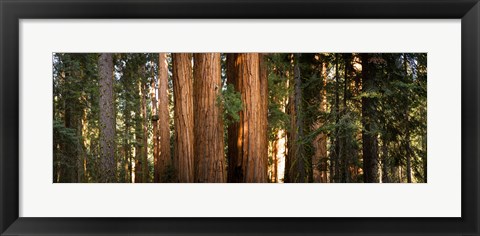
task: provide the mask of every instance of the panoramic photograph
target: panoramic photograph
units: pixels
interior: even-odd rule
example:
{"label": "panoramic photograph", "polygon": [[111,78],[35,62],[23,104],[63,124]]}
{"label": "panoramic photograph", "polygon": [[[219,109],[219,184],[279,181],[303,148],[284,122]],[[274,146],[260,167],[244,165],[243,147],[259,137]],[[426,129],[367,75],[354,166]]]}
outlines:
{"label": "panoramic photograph", "polygon": [[427,53],[219,53],[57,53],[52,54],[53,100],[53,183],[313,183],[427,183]]}

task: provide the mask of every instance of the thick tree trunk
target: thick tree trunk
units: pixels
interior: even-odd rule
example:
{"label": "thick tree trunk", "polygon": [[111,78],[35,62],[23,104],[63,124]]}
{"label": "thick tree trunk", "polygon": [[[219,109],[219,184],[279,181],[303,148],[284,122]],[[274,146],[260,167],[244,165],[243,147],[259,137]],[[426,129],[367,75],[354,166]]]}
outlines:
{"label": "thick tree trunk", "polygon": [[[379,183],[378,170],[378,145],[376,136],[373,125],[376,110],[373,98],[367,96],[362,98],[362,124],[363,128],[362,132],[363,152],[363,167],[364,183]],[[371,65],[370,61],[371,55],[366,53],[361,55],[362,65],[362,91],[369,91],[374,88],[374,65]]]}
{"label": "thick tree trunk", "polygon": [[168,75],[168,65],[167,58],[165,53],[159,53],[158,78],[158,125],[157,146],[158,150],[157,159],[155,163],[155,182],[167,182],[167,170],[172,166],[171,157],[170,144],[169,103]]}
{"label": "thick tree trunk", "polygon": [[226,181],[226,170],[224,150],[224,138],[223,115],[221,110],[217,101],[218,96],[221,95],[221,65],[219,53],[199,53],[194,55],[194,87],[193,91],[194,95],[194,135],[195,133],[194,148],[196,153],[194,161],[195,174],[194,181],[202,183],[221,183]]}
{"label": "thick tree trunk", "polygon": [[[266,127],[262,124],[263,117],[266,113],[262,110],[262,91],[259,73],[259,55],[255,53],[244,53],[233,55],[234,60],[233,65],[229,63],[229,69],[234,71],[233,75],[229,73],[234,82],[236,90],[241,93],[241,97],[243,109],[240,113],[240,121],[229,129],[229,150],[229,167],[228,182],[246,182],[251,183],[268,181],[267,170],[267,162],[268,150],[262,137],[265,132],[261,130]],[[229,58],[231,61],[232,57],[230,54]]]}
{"label": "thick tree trunk", "polygon": [[193,92],[192,63],[192,55],[187,53],[173,53],[173,78],[174,100],[174,113],[175,135],[175,142],[174,146],[175,162],[178,180],[180,183],[190,183],[194,181],[194,128],[193,105]]}
{"label": "thick tree trunk", "polygon": [[115,159],[114,155],[115,149],[115,116],[113,80],[113,61],[112,54],[106,53],[102,53],[99,58],[98,65],[100,77],[100,96],[99,101],[100,123],[100,164],[101,170],[99,171],[100,175],[99,182],[115,182],[116,178],[115,174]]}

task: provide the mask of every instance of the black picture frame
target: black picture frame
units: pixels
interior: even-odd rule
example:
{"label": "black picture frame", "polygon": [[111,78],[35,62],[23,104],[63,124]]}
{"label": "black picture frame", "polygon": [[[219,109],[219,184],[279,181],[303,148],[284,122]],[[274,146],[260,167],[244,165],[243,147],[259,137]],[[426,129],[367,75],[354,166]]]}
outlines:
{"label": "black picture frame", "polygon": [[[102,234],[119,235],[259,235],[267,234],[278,235],[436,235],[479,235],[479,150],[479,110],[480,24],[480,5],[478,0],[293,0],[144,0],[140,1],[128,0],[0,0],[1,33],[0,60],[0,182],[0,235],[98,235]],[[461,19],[461,72],[462,76],[461,93],[462,181],[462,217],[456,218],[33,218],[19,217],[19,133],[19,19],[25,19],[85,19],[181,18],[195,19],[200,18],[274,18],[333,18],[406,19]]]}

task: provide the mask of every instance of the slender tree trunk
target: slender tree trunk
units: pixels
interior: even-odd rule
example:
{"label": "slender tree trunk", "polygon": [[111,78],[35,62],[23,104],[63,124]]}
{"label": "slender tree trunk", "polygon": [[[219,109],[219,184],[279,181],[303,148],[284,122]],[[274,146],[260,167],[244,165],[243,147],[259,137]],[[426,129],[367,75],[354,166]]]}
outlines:
{"label": "slender tree trunk", "polygon": [[127,182],[131,182],[131,147],[129,142],[130,138],[130,127],[131,117],[130,110],[126,109],[125,110],[124,114],[125,124],[125,136],[123,146],[124,144],[124,160],[125,164],[124,167],[125,175],[124,180],[127,184]]}
{"label": "slender tree trunk", "polygon": [[145,183],[149,182],[149,178],[148,157],[148,119],[147,114],[146,99],[147,93],[146,84],[142,82],[142,91],[141,96],[142,94],[141,102],[143,103],[141,104],[142,110],[142,117],[143,139],[143,144],[142,149],[143,147],[142,164],[142,170],[143,170],[142,174],[143,182]]}
{"label": "slender tree trunk", "polygon": [[294,168],[295,161],[297,157],[295,149],[296,145],[297,136],[296,123],[296,117],[297,117],[294,104],[295,100],[295,93],[291,89],[294,85],[294,81],[287,74],[287,88],[293,92],[289,92],[288,100],[286,104],[286,112],[289,117],[289,126],[286,131],[286,151],[284,177],[284,182],[289,183],[294,182],[295,178],[293,178],[296,172]]}
{"label": "slender tree trunk", "polygon": [[[406,104],[405,113],[404,113],[406,125],[405,126],[405,135],[406,155],[406,169],[407,181],[408,183],[412,183],[411,172],[411,154],[410,139],[409,118],[409,111],[408,113],[409,107],[409,102],[407,97],[406,102]],[[407,60],[405,52],[403,55],[405,83],[409,83],[407,65]]]}
{"label": "slender tree trunk", "polygon": [[194,181],[194,128],[193,105],[193,97],[192,60],[192,55],[187,53],[173,53],[173,77],[174,99],[174,113],[175,135],[175,162],[177,173],[178,181],[182,183],[190,183]]}
{"label": "slender tree trunk", "polygon": [[266,54],[258,53],[259,67],[260,92],[260,103],[259,113],[260,127],[260,155],[265,157],[265,172],[268,168],[268,103],[269,99],[268,88],[268,70],[266,62]]}
{"label": "slender tree trunk", "polygon": [[142,114],[142,107],[141,103],[143,94],[142,83],[141,81],[138,81],[137,86],[138,99],[140,104],[135,111],[135,142],[136,140],[135,149],[135,183],[144,183],[144,162],[143,164],[144,158],[143,139],[145,138],[143,132],[143,126],[144,124]]}
{"label": "slender tree trunk", "polygon": [[[314,155],[312,162],[314,167],[313,170],[313,182],[318,183],[324,182],[328,182],[328,171],[327,162],[327,135],[322,132],[313,140],[313,146],[315,150]],[[326,91],[327,81],[327,62],[323,60],[320,73],[322,80],[322,88],[320,91],[320,96],[321,100],[320,105],[320,112],[327,112],[327,95]],[[315,124],[313,128],[315,130],[323,126],[325,122],[324,120],[319,120],[317,124]]]}
{"label": "slender tree trunk", "polygon": [[156,93],[157,89],[157,85],[153,72],[153,67],[152,70],[152,76],[150,86],[151,108],[152,115],[151,117],[152,127],[153,135],[152,133],[153,148],[154,172],[154,177],[153,182],[157,182],[156,183],[160,182],[159,179],[158,165],[159,157],[159,148],[158,119],[158,107]]}
{"label": "slender tree trunk", "polygon": [[[77,170],[78,166],[77,165],[78,153],[76,145],[73,143],[65,143],[65,149],[66,155],[62,159],[61,166],[63,167],[61,173],[61,182],[69,182],[67,183],[77,182]],[[76,113],[75,108],[77,103],[73,97],[74,95],[69,92],[65,92],[67,93],[66,98],[66,102],[65,111],[64,122],[65,128],[73,129],[77,130]]]}
{"label": "slender tree trunk", "polygon": [[426,134],[424,135],[422,135],[422,149],[426,155],[422,156],[423,160],[423,177],[424,183],[427,183],[428,179],[427,165],[427,154],[426,156],[427,150],[427,141]]}
{"label": "slender tree trunk", "polygon": [[339,128],[338,126],[340,117],[339,98],[339,69],[338,54],[335,54],[335,102],[334,106],[335,112],[335,122],[336,126],[335,130],[334,147],[334,152],[335,152],[333,156],[334,158],[334,174],[333,178],[334,182],[341,182],[340,179],[340,163],[339,165],[340,159],[340,137]]}
{"label": "slender tree trunk", "polygon": [[278,161],[279,147],[278,142],[279,144],[278,134],[278,132],[274,139],[272,142],[272,165],[271,170],[272,175],[271,178],[271,182],[276,183],[278,182]]}
{"label": "slender tree trunk", "polygon": [[302,97],[303,99],[302,90],[302,83],[300,67],[300,59],[301,55],[300,53],[296,53],[294,58],[295,62],[294,70],[295,92],[295,100],[294,105],[295,103],[296,122],[297,138],[295,143],[296,145],[296,163],[297,175],[294,182],[307,182],[306,169],[307,164],[304,155],[303,136],[303,130]]}
{"label": "slender tree trunk", "polygon": [[218,96],[221,95],[221,62],[219,53],[199,53],[194,55],[194,87],[193,91],[194,95],[194,130],[195,138],[194,143],[195,157],[194,162],[195,174],[194,181],[202,183],[221,183],[226,181],[226,170],[224,150],[224,138],[223,115],[221,110],[217,101]]}
{"label": "slender tree trunk", "polygon": [[[378,175],[378,157],[377,138],[373,126],[375,114],[375,107],[373,98],[367,96],[362,98],[362,124],[363,128],[362,132],[363,152],[363,165],[364,183],[375,183],[379,182]],[[370,91],[374,86],[374,65],[370,64],[371,54],[361,54],[362,64],[362,91]]]}
{"label": "slender tree trunk", "polygon": [[115,159],[114,155],[115,147],[115,115],[113,81],[113,61],[112,54],[106,53],[102,53],[99,58],[98,65],[100,77],[100,82],[99,80],[100,88],[99,108],[100,116],[100,148],[101,152],[100,159],[100,175],[99,182],[115,182],[116,178],[115,174]]}
{"label": "slender tree trunk", "polygon": [[[239,146],[237,146],[237,142],[239,134],[239,122],[233,122],[235,123],[230,123],[227,129],[228,146],[227,155],[228,161],[227,182],[240,182],[243,180],[242,173],[242,167],[239,155],[240,155]],[[235,61],[235,53],[227,53],[227,84],[232,85],[237,89],[237,79]]]}
{"label": "slender tree trunk", "polygon": [[167,169],[172,166],[171,157],[170,145],[169,102],[168,75],[168,66],[167,57],[165,53],[159,53],[158,78],[158,133],[156,142],[157,142],[158,151],[156,164],[154,168],[155,170],[155,182],[163,182],[167,181]]}
{"label": "slender tree trunk", "polygon": [[386,137],[383,137],[382,143],[383,141],[382,148],[382,183],[389,183],[391,182],[388,174],[388,165],[389,167],[388,159],[389,161],[388,154],[388,142]]}
{"label": "slender tree trunk", "polygon": [[[341,182],[345,183],[350,182],[351,182],[350,178],[349,167],[351,161],[350,158],[350,148],[349,141],[346,136],[346,132],[342,132],[344,133],[341,138],[341,152],[340,154],[342,166],[342,175]],[[343,102],[342,115],[344,116],[346,115],[348,110],[347,103],[348,81],[350,57],[349,54],[343,54],[344,64],[344,73]]]}
{"label": "slender tree trunk", "polygon": [[[263,183],[268,181],[267,156],[267,147],[264,147],[265,143],[261,136],[264,134],[262,121],[263,117],[266,113],[262,110],[262,93],[261,84],[259,73],[259,55],[255,53],[234,54],[234,65],[229,66],[230,70],[233,66],[233,74],[236,91],[241,92],[241,97],[243,109],[240,113],[240,120],[237,125],[232,126],[238,128],[234,131],[229,133],[229,144],[234,144],[228,148],[233,148],[229,153],[229,169],[228,182],[234,182]],[[236,143],[232,140],[236,139]]]}

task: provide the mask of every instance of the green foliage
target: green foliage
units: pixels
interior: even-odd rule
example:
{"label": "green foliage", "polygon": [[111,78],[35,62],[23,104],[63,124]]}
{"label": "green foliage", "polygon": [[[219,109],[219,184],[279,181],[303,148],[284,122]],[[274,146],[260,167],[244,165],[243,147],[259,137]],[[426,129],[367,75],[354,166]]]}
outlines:
{"label": "green foliage", "polygon": [[237,92],[232,84],[228,84],[224,90],[222,90],[221,94],[218,94],[216,103],[223,111],[223,118],[224,122],[227,126],[232,123],[238,122],[240,118],[239,113],[242,109],[241,93]]}

